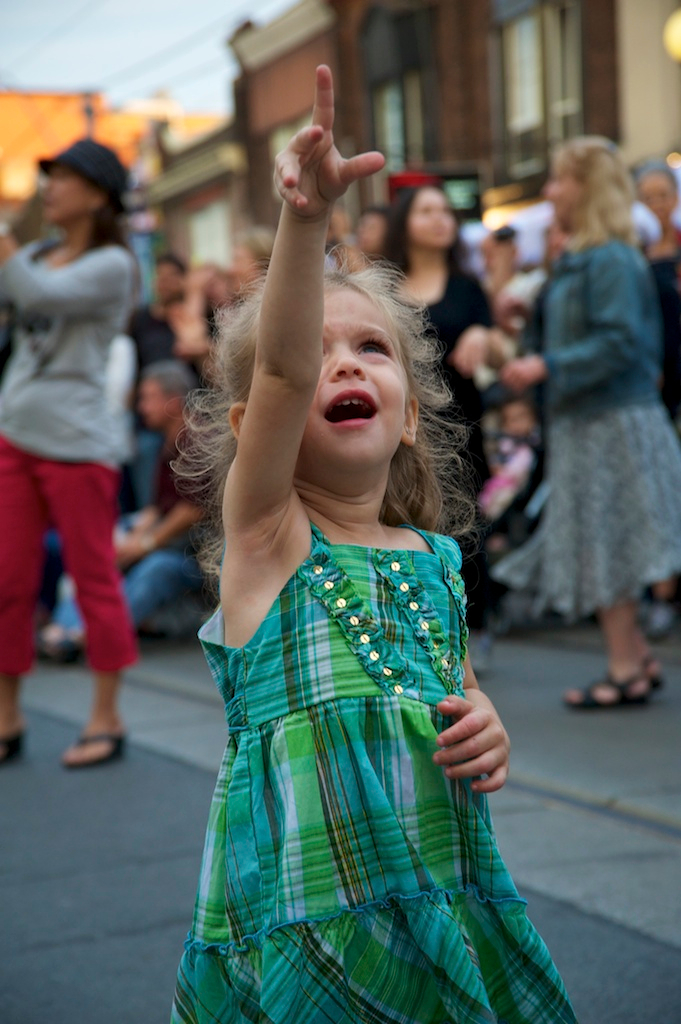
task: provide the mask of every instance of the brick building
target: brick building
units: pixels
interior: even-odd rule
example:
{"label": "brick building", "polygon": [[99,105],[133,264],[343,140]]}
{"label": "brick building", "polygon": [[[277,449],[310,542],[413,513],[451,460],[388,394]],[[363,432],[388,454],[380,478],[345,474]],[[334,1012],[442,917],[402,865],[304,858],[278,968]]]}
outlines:
{"label": "brick building", "polygon": [[669,0],[537,0],[304,0],[263,28],[247,23],[229,40],[242,70],[235,87],[237,136],[243,141],[249,165],[248,198],[253,220],[272,222],[278,206],[271,187],[272,157],[295,128],[309,118],[310,86],[315,64],[329,62],[338,84],[337,137],[345,154],[376,146],[386,154],[388,170],[347,197],[351,215],[369,201],[388,199],[388,174],[425,171],[438,173],[450,181],[452,197],[465,213],[475,213],[478,191],[483,209],[498,208],[499,216],[537,197],[546,177],[551,146],[581,132],[603,134],[621,143],[630,162],[652,155],[665,155],[681,145],[681,72],[662,50],[662,28],[676,4]]}
{"label": "brick building", "polygon": [[322,0],[303,0],[273,22],[260,28],[246,23],[229,39],[242,71],[234,87],[236,135],[243,141],[248,163],[248,197],[253,220],[259,223],[274,223],[280,203],[272,187],[273,159],[294,132],[309,122],[312,84],[316,65],[326,62],[338,76],[338,51],[336,39],[336,20],[332,9]]}
{"label": "brick building", "polygon": [[247,188],[247,164],[243,146],[236,141],[233,123],[223,123],[217,128],[193,142],[180,141],[166,126],[157,132],[154,154],[157,166],[145,190],[147,205],[160,213],[166,247],[195,263],[212,262],[227,265],[231,262],[233,237],[250,222]]}

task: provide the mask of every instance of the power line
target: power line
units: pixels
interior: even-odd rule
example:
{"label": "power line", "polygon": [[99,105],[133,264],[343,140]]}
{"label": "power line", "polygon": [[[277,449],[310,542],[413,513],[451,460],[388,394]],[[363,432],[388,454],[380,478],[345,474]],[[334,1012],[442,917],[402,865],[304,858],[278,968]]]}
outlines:
{"label": "power line", "polygon": [[226,66],[225,58],[221,57],[207,64],[203,63],[195,66],[176,76],[172,76],[170,83],[171,88],[175,85],[194,80],[206,74],[212,73],[220,69],[225,70]]}
{"label": "power line", "polygon": [[[107,86],[123,79],[134,79],[140,77],[171,59],[177,54],[194,48],[204,40],[205,34],[224,24],[226,15],[222,15],[184,38],[147,56],[141,60],[103,77],[100,81],[101,86]],[[109,0],[91,0],[88,4],[28,51],[19,58],[11,62],[8,67],[14,66],[18,61],[34,55],[37,49],[42,48],[61,36],[66,34],[76,26],[76,22],[86,13],[90,13],[106,4]],[[236,27],[240,19],[252,9],[254,0],[252,0],[236,12],[231,12],[230,25],[225,27],[226,34],[231,26]],[[275,0],[258,12],[261,17],[266,19],[270,10],[280,6],[279,0]]]}
{"label": "power line", "polygon": [[[105,85],[123,78],[137,78],[166,62],[179,52],[184,52],[199,45],[207,33],[224,23],[224,14],[173,45],[163,48],[143,59],[107,76],[101,81]],[[90,0],[87,4],[36,44],[27,54],[32,56],[38,48],[42,48],[75,28],[78,20],[104,6],[109,0]],[[219,65],[226,68],[226,57],[210,64],[192,68],[175,79],[177,83],[198,78],[215,70]],[[250,6],[251,10],[256,0],[251,0],[236,12],[231,12],[230,24],[235,28]],[[266,20],[271,9],[280,7],[280,0],[273,0],[257,13]],[[27,127],[12,139],[11,146],[29,135],[31,129]],[[21,86],[18,90],[11,86],[12,90],[21,92]],[[289,6],[293,6],[294,0],[290,0]],[[14,60],[9,66],[18,62]],[[225,26],[226,33],[229,27]]]}
{"label": "power line", "polygon": [[180,41],[169,46],[108,76],[104,76],[101,80],[101,85],[109,85],[123,78],[127,79],[140,77],[146,73],[146,69],[154,70],[157,65],[167,62],[175,53],[184,52],[195,47],[203,42],[206,33],[220,25],[225,23],[225,16],[223,15],[189,36],[185,37]]}
{"label": "power line", "polygon": [[[184,52],[201,44],[206,33],[223,24],[226,35],[230,31],[230,27],[235,28],[246,13],[253,10],[254,0],[249,3],[243,3],[243,8],[236,12],[232,12],[229,21],[229,26],[224,24],[227,16],[223,15],[175,43],[156,52],[132,64],[101,79],[101,84],[106,86],[123,78],[136,78],[145,74],[148,67],[152,70],[159,64],[165,63],[177,53]],[[260,17],[267,18],[269,9],[277,7],[278,3],[269,3],[260,13]],[[292,7],[295,0],[291,0]]]}
{"label": "power line", "polygon": [[32,60],[35,56],[58,39],[69,32],[85,17],[104,6],[110,0],[91,0],[36,43],[32,43],[30,48],[18,57],[10,61],[6,68],[10,70],[20,62],[24,62],[28,59]]}
{"label": "power line", "polygon": [[[225,57],[220,58],[207,64],[204,62],[189,69],[185,72],[171,76],[168,82],[168,87],[171,91],[176,85],[197,79],[205,75],[212,74],[220,69],[225,70],[226,68]],[[162,86],[157,87],[162,89]]]}
{"label": "power line", "polygon": [[[130,73],[136,68],[151,66],[149,70],[166,61],[169,55],[181,50],[193,49],[203,41],[205,34],[224,22],[225,18],[223,14],[219,19],[215,19],[178,43],[162,49],[142,60],[104,79],[104,84],[123,78],[138,77],[146,72]],[[99,0],[93,5],[92,1],[49,35],[49,41],[73,28],[75,20],[81,16],[86,9],[103,6],[109,0]],[[197,78],[204,74],[208,74],[217,69],[217,65],[226,66],[224,57],[209,66],[194,67],[187,72],[190,77]],[[30,125],[19,131],[5,148],[11,149],[31,135]],[[37,119],[29,104],[29,116],[37,129]],[[176,81],[183,81],[185,76],[181,74]],[[48,37],[40,45],[47,45]]]}
{"label": "power line", "polygon": [[[180,51],[192,49],[202,41],[206,34],[225,22],[224,15],[199,29],[181,41],[159,50],[145,58],[104,78],[104,85],[126,77],[133,79],[153,70],[170,59]],[[68,18],[35,44],[24,54],[10,62],[8,68],[34,55],[56,40],[74,30],[82,19],[104,6],[109,0],[91,0]],[[196,66],[174,78],[171,84],[178,84],[197,79],[223,67],[226,71],[228,62],[227,55],[207,65]],[[33,121],[33,130],[37,129],[39,134],[46,130],[53,135],[54,116],[47,121],[33,110],[31,104],[27,101],[27,112],[29,120]],[[250,6],[252,12],[256,0],[252,0],[237,11],[231,13],[230,26],[225,26],[225,34],[231,26],[236,27]],[[31,125],[25,125],[5,148],[12,149],[32,134]],[[273,0],[257,12],[265,21],[273,8],[280,8],[282,0]],[[11,90],[21,93],[23,88],[7,83]],[[295,0],[290,0],[290,6]]]}

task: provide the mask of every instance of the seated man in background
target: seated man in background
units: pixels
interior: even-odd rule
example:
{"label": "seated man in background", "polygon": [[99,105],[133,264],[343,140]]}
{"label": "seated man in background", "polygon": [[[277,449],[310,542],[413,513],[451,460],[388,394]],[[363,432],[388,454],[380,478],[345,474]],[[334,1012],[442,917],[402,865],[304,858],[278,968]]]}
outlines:
{"label": "seated man in background", "polygon": [[[139,307],[131,316],[128,332],[135,345],[137,357],[138,381],[146,368],[156,362],[177,358],[174,348],[176,340],[175,330],[171,321],[173,311],[182,306],[185,296],[187,277],[187,268],[183,260],[170,251],[157,256],[155,266],[154,289],[154,299],[150,304]],[[147,429],[138,415],[135,427],[136,437],[135,451],[130,466],[130,478],[134,495],[134,508],[139,509],[151,503],[153,472],[162,442],[160,433]],[[195,386],[199,381],[199,373],[189,357],[186,362],[194,379]]]}
{"label": "seated man in background", "polygon": [[[199,592],[204,584],[189,533],[201,518],[201,509],[187,497],[178,493],[171,464],[177,452],[177,439],[184,422],[184,407],[187,395],[194,385],[193,376],[186,366],[170,359],[151,364],[141,374],[138,395],[138,411],[146,426],[163,434],[163,445],[157,463],[152,504],[123,519],[115,531],[115,543],[119,565],[124,573],[124,590],[133,623],[138,629],[145,624],[161,609],[176,602],[186,594]],[[52,622],[40,632],[38,648],[42,656],[59,661],[71,661],[78,657],[84,646],[84,629],[74,594],[63,593],[55,609]]]}

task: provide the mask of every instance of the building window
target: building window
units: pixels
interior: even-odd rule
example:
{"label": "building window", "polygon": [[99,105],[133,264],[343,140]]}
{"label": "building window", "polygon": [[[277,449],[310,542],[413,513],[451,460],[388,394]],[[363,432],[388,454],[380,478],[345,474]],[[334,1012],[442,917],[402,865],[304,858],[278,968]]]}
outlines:
{"label": "building window", "polygon": [[422,73],[416,69],[406,73],[403,80],[403,86],[405,117],[406,149],[407,164],[420,164],[425,160]]}
{"label": "building window", "polygon": [[543,3],[525,3],[503,22],[500,29],[504,92],[503,100],[507,171],[512,178],[519,179],[543,172],[546,168],[548,150],[554,144],[582,132],[582,85],[580,0],[548,0]]}
{"label": "building window", "polygon": [[189,214],[188,219],[191,259],[194,264],[213,262],[223,266],[228,266],[232,260],[231,242],[232,232],[232,213],[229,201],[222,199],[211,202],[200,209]]}
{"label": "building window", "polygon": [[375,146],[386,156],[386,170],[390,173],[401,170],[406,166],[423,163],[424,157],[424,143],[421,78],[419,71],[409,71],[402,78],[386,82],[374,88],[372,95],[375,138]]}
{"label": "building window", "polygon": [[402,171],[406,167],[419,167],[436,156],[427,134],[431,129],[426,123],[424,112],[427,76],[431,74],[434,62],[432,48],[432,10],[419,0],[403,0],[396,8],[375,4],[370,6],[361,32],[364,72],[370,98],[374,145],[386,155],[388,173]]}
{"label": "building window", "polygon": [[507,150],[509,169],[514,176],[519,177],[536,173],[544,167],[544,111],[542,77],[543,64],[541,22],[537,13],[531,13],[505,25],[503,32],[503,53],[506,105]]}
{"label": "building window", "polygon": [[404,104],[400,81],[391,81],[383,84],[373,90],[373,108],[376,146],[386,157],[386,171],[392,172],[405,166],[406,143],[404,120]]}
{"label": "building window", "polygon": [[551,145],[580,134],[583,130],[582,103],[581,25],[579,5],[574,2],[546,6],[544,13],[545,34],[546,42],[548,138]]}

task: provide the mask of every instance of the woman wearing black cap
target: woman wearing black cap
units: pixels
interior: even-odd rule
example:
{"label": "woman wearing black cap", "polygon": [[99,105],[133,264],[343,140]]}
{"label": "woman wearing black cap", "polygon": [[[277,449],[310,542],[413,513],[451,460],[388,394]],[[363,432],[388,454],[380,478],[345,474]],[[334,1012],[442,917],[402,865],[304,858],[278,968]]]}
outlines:
{"label": "woman wearing black cap", "polygon": [[33,618],[43,565],[43,535],[48,525],[55,526],[61,537],[66,568],[74,579],[87,629],[89,662],[94,674],[94,697],[91,712],[80,739],[62,756],[64,765],[73,768],[102,763],[120,755],[124,743],[117,701],[121,670],[136,660],[136,643],[121,589],[112,541],[118,486],[115,440],[104,392],[105,368],[110,342],[124,325],[132,297],[135,269],[133,257],[125,245],[120,222],[127,174],[114,153],[91,139],[79,141],[53,159],[40,162],[47,179],[44,194],[44,217],[48,224],[61,229],[61,239],[53,244],[33,243],[20,249],[9,235],[0,236],[0,296],[13,302],[17,315],[13,353],[5,372],[0,397],[0,765],[20,755],[25,727],[19,704],[20,678],[30,669],[33,657]]}

